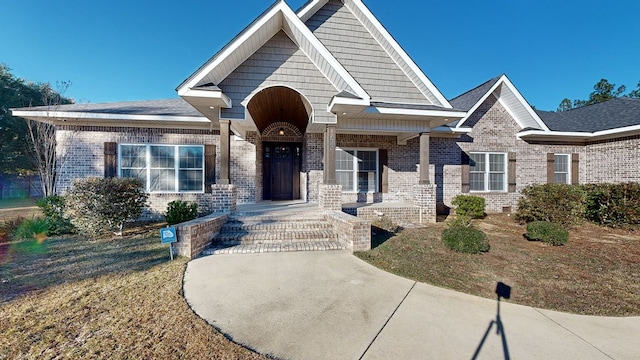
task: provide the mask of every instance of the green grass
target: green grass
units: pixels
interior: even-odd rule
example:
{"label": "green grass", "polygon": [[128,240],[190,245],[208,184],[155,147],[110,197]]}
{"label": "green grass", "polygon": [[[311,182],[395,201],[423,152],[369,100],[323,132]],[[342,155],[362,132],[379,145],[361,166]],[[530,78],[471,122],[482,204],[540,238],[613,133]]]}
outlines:
{"label": "green grass", "polygon": [[159,358],[164,359],[207,358],[254,359],[261,356],[231,342],[192,312],[182,295],[182,280],[187,261],[184,257],[170,262],[168,247],[160,243],[157,226],[136,229],[123,237],[88,240],[80,236],[51,238],[41,242],[18,241],[2,242],[0,248],[0,358],[31,358],[35,359],[64,358]]}

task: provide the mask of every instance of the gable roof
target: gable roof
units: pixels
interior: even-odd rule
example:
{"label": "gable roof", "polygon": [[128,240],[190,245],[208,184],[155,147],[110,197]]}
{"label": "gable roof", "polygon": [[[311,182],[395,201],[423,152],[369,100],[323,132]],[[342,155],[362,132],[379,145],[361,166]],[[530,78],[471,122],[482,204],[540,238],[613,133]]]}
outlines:
{"label": "gable roof", "polygon": [[[404,74],[409,81],[413,84],[430,104],[447,108],[452,107],[446,99],[390,34],[371,12],[361,0],[341,0],[345,6],[380,46],[380,50],[384,51],[389,58],[394,62],[400,72]],[[303,22],[307,22],[314,15],[327,4],[331,0],[310,0],[297,11],[297,14]]]}
{"label": "gable roof", "polygon": [[455,129],[463,131],[465,130],[464,124],[470,117],[486,100],[491,95],[495,96],[505,109],[522,129],[550,130],[511,82],[504,73],[500,76],[492,79],[462,94],[451,100],[451,104],[467,111],[467,115],[455,125]]}
{"label": "gable roof", "polygon": [[569,132],[587,132],[592,133],[626,127],[640,125],[640,99],[624,98],[616,98],[607,101],[561,112],[536,111],[552,131]]}
{"label": "gable roof", "polygon": [[370,100],[369,95],[312,33],[284,1],[277,1],[193,74],[176,88],[180,96],[188,96],[190,90],[195,89],[202,85],[217,85],[277,33],[282,29],[291,39],[309,58],[334,86],[339,91],[345,90],[364,100]]}

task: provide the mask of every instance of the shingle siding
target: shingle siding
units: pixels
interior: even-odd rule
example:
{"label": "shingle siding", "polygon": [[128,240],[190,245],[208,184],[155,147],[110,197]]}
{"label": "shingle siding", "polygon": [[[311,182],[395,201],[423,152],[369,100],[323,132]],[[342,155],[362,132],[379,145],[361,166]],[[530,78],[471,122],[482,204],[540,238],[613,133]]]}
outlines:
{"label": "shingle siding", "polygon": [[233,105],[232,109],[222,109],[221,118],[243,119],[245,115],[245,108],[242,104],[255,92],[271,86],[285,85],[291,87],[307,97],[314,109],[315,122],[328,123],[335,122],[335,115],[326,111],[327,105],[331,99],[338,91],[284,32],[280,31],[225,79],[218,85],[232,100]]}
{"label": "shingle siding", "polygon": [[428,104],[432,104],[420,91],[360,22],[340,0],[330,0],[327,4],[309,19],[306,24],[315,35],[375,101]]}

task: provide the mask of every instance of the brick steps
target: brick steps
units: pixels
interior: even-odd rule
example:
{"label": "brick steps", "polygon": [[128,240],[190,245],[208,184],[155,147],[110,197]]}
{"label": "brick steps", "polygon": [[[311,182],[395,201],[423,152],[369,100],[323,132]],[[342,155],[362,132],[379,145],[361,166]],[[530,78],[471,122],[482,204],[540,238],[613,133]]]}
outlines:
{"label": "brick steps", "polygon": [[348,247],[338,240],[338,236],[330,223],[325,220],[323,212],[303,212],[287,211],[285,212],[244,212],[232,214],[212,241],[211,245],[203,251],[202,255],[261,253],[272,252],[344,250]]}

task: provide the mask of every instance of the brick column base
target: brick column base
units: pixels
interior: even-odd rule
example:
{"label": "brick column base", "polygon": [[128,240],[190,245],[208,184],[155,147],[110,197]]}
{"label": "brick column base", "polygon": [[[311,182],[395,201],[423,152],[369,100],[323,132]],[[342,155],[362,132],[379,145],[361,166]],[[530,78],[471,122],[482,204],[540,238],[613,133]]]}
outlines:
{"label": "brick column base", "polygon": [[436,185],[432,184],[421,184],[419,185],[415,185],[414,190],[414,205],[418,206],[420,213],[419,215],[420,223],[436,223]]}
{"label": "brick column base", "polygon": [[319,184],[319,205],[321,209],[326,210],[342,211],[342,185],[333,185]]}
{"label": "brick column base", "polygon": [[212,212],[219,212],[236,211],[237,207],[237,190],[236,186],[231,184],[228,185],[218,184],[211,185],[212,189],[212,201],[211,208]]}

